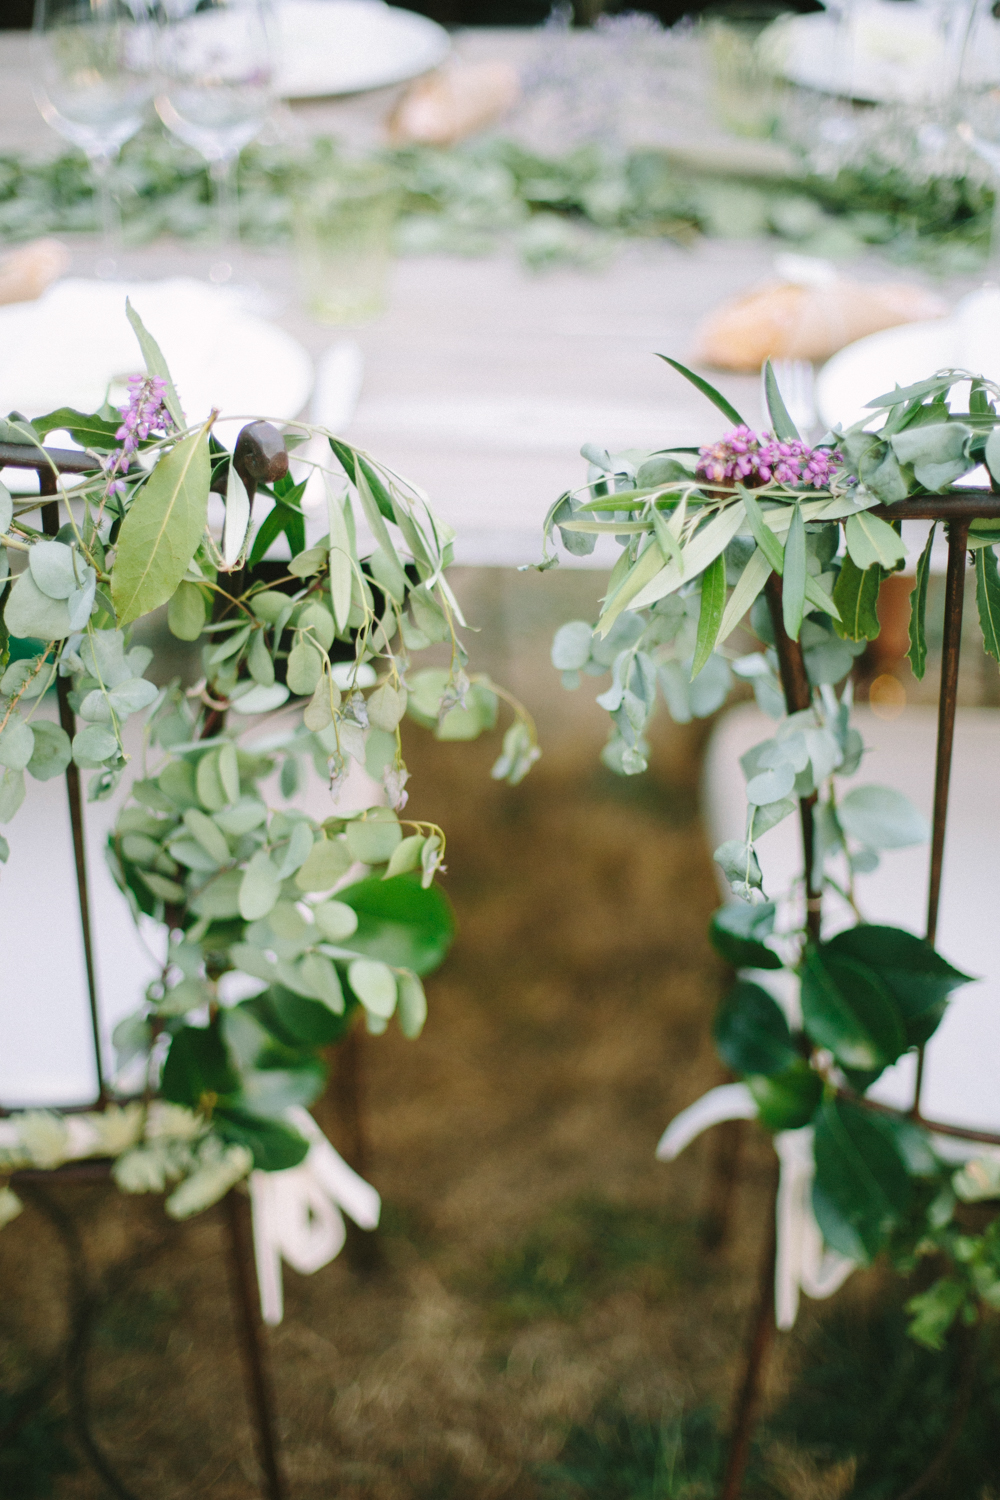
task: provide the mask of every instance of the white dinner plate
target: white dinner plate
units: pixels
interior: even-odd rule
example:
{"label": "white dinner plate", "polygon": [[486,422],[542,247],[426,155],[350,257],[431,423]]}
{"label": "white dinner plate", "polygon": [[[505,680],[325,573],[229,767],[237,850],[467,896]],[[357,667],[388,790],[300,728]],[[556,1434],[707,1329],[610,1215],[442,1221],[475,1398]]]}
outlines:
{"label": "white dinner plate", "polygon": [[189,422],[203,419],[216,407],[225,416],[268,417],[286,421],[300,414],[314,383],[311,360],[300,344],[283,330],[241,309],[236,293],[187,278],[127,285],[69,278],[54,284],[36,301],[0,307],[0,414],[16,409],[31,418],[65,405],[87,413],[100,407],[111,385],[111,400],[118,405],[124,398],[124,379],[144,368],[137,340],[124,312],[127,295],[163,351]]}
{"label": "white dinner plate", "polygon": [[828,426],[853,424],[865,414],[865,403],[893,389],[895,385],[905,386],[935,374],[938,369],[964,369],[1000,381],[1000,290],[985,287],[964,297],[950,317],[909,324],[876,333],[843,348],[826,363],[817,380],[817,400],[822,421]]}
{"label": "white dinner plate", "polygon": [[825,93],[878,103],[911,103],[944,98],[955,79],[964,31],[958,3],[946,32],[941,30],[933,7],[876,0],[868,0],[852,13],[849,28],[825,12],[779,18],[761,35],[760,46],[766,56],[789,81]]}
{"label": "white dinner plate", "polygon": [[439,65],[450,50],[450,39],[445,29],[427,17],[374,0],[281,0],[276,10],[281,57],[276,84],[279,96],[290,99],[349,94],[396,84],[415,77]]}

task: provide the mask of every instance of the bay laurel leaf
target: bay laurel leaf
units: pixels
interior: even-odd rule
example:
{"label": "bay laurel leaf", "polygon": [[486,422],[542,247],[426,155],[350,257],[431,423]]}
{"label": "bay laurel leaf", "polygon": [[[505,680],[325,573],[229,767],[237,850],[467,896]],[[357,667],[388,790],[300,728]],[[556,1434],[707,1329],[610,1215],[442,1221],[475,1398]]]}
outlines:
{"label": "bay laurel leaf", "polygon": [[203,431],[181,441],[158,462],[125,518],[119,536],[111,582],[112,596],[119,625],[126,625],[169,600],[181,582],[206,526],[210,472],[208,434]]}

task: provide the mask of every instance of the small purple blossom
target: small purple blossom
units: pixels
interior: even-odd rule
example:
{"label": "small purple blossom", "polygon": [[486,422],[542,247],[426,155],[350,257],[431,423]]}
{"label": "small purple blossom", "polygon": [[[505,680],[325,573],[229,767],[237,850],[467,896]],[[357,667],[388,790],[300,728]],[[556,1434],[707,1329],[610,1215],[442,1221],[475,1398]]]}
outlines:
{"label": "small purple blossom", "polygon": [[780,441],[768,432],[757,433],[744,425],[734,428],[716,443],[700,448],[696,474],[716,484],[739,482],[749,487],[775,482],[792,486],[810,486],[819,490],[828,486],[838,465],[843,461],[839,451],[820,448],[813,449],[799,440]]}
{"label": "small purple blossom", "polygon": [[126,494],[126,485],[123,476],[129,470],[133,456],[141,443],[154,431],[166,432],[174,423],[164,403],[166,382],[162,377],[134,375],[128,378],[129,398],[127,404],[120,409],[123,420],[115,435],[122,446],[102,459],[102,467],[108,478],[106,493],[107,497]]}

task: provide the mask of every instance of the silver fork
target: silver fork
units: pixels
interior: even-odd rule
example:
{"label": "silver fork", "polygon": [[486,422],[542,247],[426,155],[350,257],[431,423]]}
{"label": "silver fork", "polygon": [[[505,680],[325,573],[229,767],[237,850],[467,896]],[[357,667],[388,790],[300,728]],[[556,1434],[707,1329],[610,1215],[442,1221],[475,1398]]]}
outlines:
{"label": "silver fork", "polygon": [[[808,440],[816,426],[818,416],[815,392],[815,374],[813,365],[807,361],[799,359],[779,359],[772,361],[772,367],[779,390],[789,415],[803,439]],[[767,414],[767,403],[762,370],[762,406]],[[767,426],[771,426],[770,417],[766,415]]]}

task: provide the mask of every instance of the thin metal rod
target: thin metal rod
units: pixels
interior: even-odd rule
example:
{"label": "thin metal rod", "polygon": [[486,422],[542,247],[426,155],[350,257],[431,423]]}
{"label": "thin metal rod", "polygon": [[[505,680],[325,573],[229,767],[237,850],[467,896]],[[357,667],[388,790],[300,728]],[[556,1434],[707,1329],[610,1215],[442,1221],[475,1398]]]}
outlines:
{"label": "thin metal rod", "polygon": [[764,1366],[775,1335],[774,1291],[777,1247],[776,1206],[778,1179],[775,1171],[769,1196],[770,1208],[768,1233],[760,1265],[756,1312],[742,1381],[734,1405],[730,1431],[730,1444],[720,1500],[738,1500],[747,1469],[758,1408]]}
{"label": "thin metal rod", "polygon": [[[106,1097],[91,919],[86,854],[84,818],[79,769],[71,758],[65,772],[72,836],[88,992],[88,997],[98,1091],[98,1103],[103,1102]],[[71,742],[75,733],[75,718],[69,699],[69,680],[61,675],[56,679],[60,723]],[[55,536],[59,529],[59,502],[50,502],[41,506],[43,529],[48,536]],[[39,468],[40,494],[51,495],[56,493],[56,475],[51,469]]]}
{"label": "thin metal rod", "polygon": [[987,490],[969,489],[953,494],[909,498],[901,504],[872,507],[870,514],[895,522],[916,519],[950,522],[957,520],[993,519],[1000,516],[1000,494]]}
{"label": "thin metal rod", "polygon": [[265,1492],[269,1500],[286,1500],[287,1492],[280,1472],[273,1396],[265,1360],[257,1285],[253,1268],[254,1260],[248,1201],[235,1188],[224,1199],[230,1246],[231,1285],[238,1310],[248,1397],[254,1414],[257,1455],[265,1476]]}
{"label": "thin metal rod", "polygon": [[[775,1163],[769,1196],[767,1240],[761,1264],[756,1309],[743,1378],[734,1404],[725,1476],[720,1500],[739,1500],[749,1458],[765,1365],[775,1334],[774,1286],[777,1246],[777,1167]],[[773,572],[765,587],[787,712],[801,712],[811,707],[812,695],[800,643],[791,639],[784,628],[781,579]],[[820,941],[822,888],[815,869],[813,810],[817,799],[815,793],[800,802],[806,898],[806,929],[810,942]]]}
{"label": "thin metal rod", "polygon": [[935,942],[938,917],[955,721],[962,632],[968,522],[958,521],[949,526],[949,549],[945,596],[944,622],[935,778],[933,825],[926,935],[929,943]]}
{"label": "thin metal rod", "polygon": [[[800,642],[791,640],[784,628],[781,579],[773,572],[765,586],[779,666],[779,673],[788,713],[800,712],[811,707],[812,695]],[[820,937],[822,888],[816,881],[813,813],[818,795],[814,792],[809,796],[799,800],[806,893],[806,928],[811,941],[818,942]]]}
{"label": "thin metal rod", "polygon": [[[941,677],[939,695],[933,822],[926,927],[926,940],[933,945],[937,934],[954,733],[961,646],[966,562],[969,522],[962,519],[950,523],[948,529],[948,559],[945,596]],[[920,1046],[918,1053],[912,1112],[918,1115],[925,1071],[925,1048]]]}

